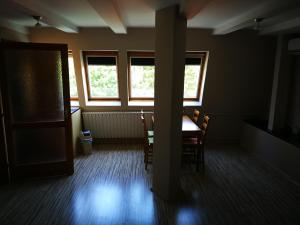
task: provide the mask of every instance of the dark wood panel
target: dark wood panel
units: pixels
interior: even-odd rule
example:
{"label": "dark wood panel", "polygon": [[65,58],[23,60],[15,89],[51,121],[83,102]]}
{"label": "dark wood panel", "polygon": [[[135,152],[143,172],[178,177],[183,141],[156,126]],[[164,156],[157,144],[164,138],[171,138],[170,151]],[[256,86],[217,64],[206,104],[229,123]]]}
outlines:
{"label": "dark wood panel", "polygon": [[24,182],[0,187],[0,224],[53,224],[126,224],[130,225],[141,224],[173,224],[183,225],[188,224],[203,225],[292,225],[299,224],[300,218],[300,188],[278,173],[239,148],[231,146],[208,146],[206,150],[206,168],[205,173],[198,173],[188,164],[182,165],[181,180],[183,199],[177,203],[168,203],[161,200],[150,191],[152,169],[150,165],[148,173],[144,169],[142,145],[125,144],[121,145],[111,144],[94,145],[93,155],[87,156],[81,156],[75,160],[75,172],[74,176]]}
{"label": "dark wood panel", "polygon": [[[10,170],[13,179],[21,177],[30,176],[34,177],[39,176],[50,176],[66,174],[71,174],[73,171],[73,161],[72,138],[69,87],[68,64],[68,49],[66,44],[26,43],[8,42],[0,45],[0,60],[1,67],[0,76],[1,80],[0,84],[3,96],[3,106],[5,114],[5,123],[7,147]],[[5,60],[5,51],[12,50],[42,50],[60,52],[61,56],[62,88],[64,103],[64,121],[58,121],[36,122],[48,118],[41,118],[37,117],[35,121],[28,122],[26,118],[23,122],[13,123],[10,111],[11,110],[9,98],[11,89],[8,88],[9,84],[8,80],[10,70],[7,69],[18,65],[12,65],[10,61]],[[64,157],[55,157],[49,156],[43,147],[45,143],[37,145],[40,149],[39,153],[45,157],[37,160],[32,158],[32,162],[28,162],[24,163],[27,159],[19,160],[17,157],[18,150],[22,149],[22,155],[30,155],[31,146],[26,149],[26,147],[16,149],[16,138],[13,134],[13,131],[19,130],[40,128],[56,128],[65,127],[65,145],[61,148],[56,147],[51,149],[55,151],[61,151]],[[37,71],[49,70],[51,63],[47,64],[48,60],[44,60],[43,63],[33,64],[31,68],[37,68]],[[59,96],[47,94],[47,106],[52,101],[53,101]],[[49,83],[43,83],[45,88],[40,90],[41,94],[45,90],[60,91],[58,90],[52,90],[49,85]],[[43,74],[48,78],[56,79],[56,76],[46,76],[43,72],[39,72],[39,75]],[[32,107],[29,103],[24,109]],[[41,78],[36,80],[40,85]],[[53,163],[49,163],[49,160],[56,161]],[[58,140],[52,140],[56,143],[59,143]],[[33,155],[35,156],[36,151],[32,151]],[[47,160],[43,159],[48,156]],[[36,76],[40,78],[44,76]],[[20,167],[19,163],[23,163]],[[49,157],[53,157],[52,158],[48,160]]]}
{"label": "dark wood panel", "polygon": [[9,182],[8,181],[8,172],[5,148],[4,131],[2,124],[2,116],[0,116],[0,182],[1,184]]}
{"label": "dark wood panel", "polygon": [[26,128],[51,128],[60,127],[64,127],[66,126],[66,122],[64,121],[48,121],[43,122],[21,122],[13,123],[12,126],[13,129]]}
{"label": "dark wood panel", "polygon": [[[0,69],[0,184],[3,184],[8,183],[9,179],[8,173],[7,162],[6,151],[5,147],[4,132],[4,124],[3,117],[4,119],[3,105],[2,94],[3,86],[2,88],[3,83],[2,74],[3,67],[2,66],[2,62],[0,61],[0,65],[2,69],[1,71]],[[1,46],[0,44],[0,60],[3,60],[2,59]]]}
{"label": "dark wood panel", "polygon": [[8,172],[7,167],[1,166],[0,169],[0,184],[7,184],[9,181]]}
{"label": "dark wood panel", "polygon": [[74,173],[73,163],[65,161],[61,162],[56,162],[50,163],[52,162],[39,164],[23,165],[16,165],[12,167],[10,172],[12,181],[17,180],[27,179],[29,177],[47,177],[56,176],[57,174],[62,175],[70,175]]}

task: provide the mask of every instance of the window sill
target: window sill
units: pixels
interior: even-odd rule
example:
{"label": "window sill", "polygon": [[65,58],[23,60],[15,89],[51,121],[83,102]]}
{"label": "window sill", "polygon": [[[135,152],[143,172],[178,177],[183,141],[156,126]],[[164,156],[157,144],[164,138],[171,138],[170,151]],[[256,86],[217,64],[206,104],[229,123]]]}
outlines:
{"label": "window sill", "polygon": [[[154,106],[154,101],[136,101],[138,100],[134,101],[135,100],[128,102],[128,106]],[[201,102],[199,101],[184,101],[183,104],[184,107],[189,106],[201,106]]]}
{"label": "window sill", "polygon": [[154,106],[154,101],[143,101],[133,100],[128,102],[128,106]]}
{"label": "window sill", "polygon": [[121,106],[121,102],[119,101],[88,101],[86,104],[86,106]]}
{"label": "window sill", "polygon": [[71,100],[70,105],[73,106],[79,106],[79,101],[77,101]]}
{"label": "window sill", "polygon": [[183,104],[184,108],[186,106],[201,106],[201,102],[199,101],[184,101]]}

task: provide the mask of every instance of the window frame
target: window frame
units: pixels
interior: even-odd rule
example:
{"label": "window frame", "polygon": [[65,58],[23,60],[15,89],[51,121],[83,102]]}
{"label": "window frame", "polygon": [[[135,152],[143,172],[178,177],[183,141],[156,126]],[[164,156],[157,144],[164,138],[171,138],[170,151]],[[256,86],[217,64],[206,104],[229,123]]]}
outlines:
{"label": "window frame", "polygon": [[[153,98],[149,97],[132,97],[131,82],[131,57],[149,58],[154,58],[155,61],[155,52],[153,51],[127,51],[127,64],[128,82],[128,97],[129,101],[152,101],[154,100],[154,96]],[[155,65],[154,63],[154,67],[155,69]],[[154,78],[155,80],[155,75]]]}
{"label": "window frame", "polygon": [[[187,51],[185,55],[185,58],[199,58],[201,59],[199,79],[197,87],[197,96],[194,98],[184,98],[184,95],[183,97],[183,101],[191,101],[196,102],[201,101],[200,96],[201,98],[201,94],[200,92],[202,89],[204,84],[203,79],[206,66],[208,53],[205,51]],[[128,97],[129,101],[154,101],[154,98],[146,97],[132,97],[131,92],[131,62],[131,57],[139,57],[150,58],[154,57],[155,60],[155,52],[153,51],[127,51],[127,59],[128,87]]]}
{"label": "window frame", "polygon": [[183,97],[183,101],[199,101],[201,96],[200,95],[200,90],[202,90],[204,84],[203,80],[205,67],[206,67],[207,59],[207,52],[201,51],[187,51],[185,57],[186,58],[199,58],[200,56],[201,62],[200,67],[201,65],[200,71],[198,84],[197,91],[197,96],[194,98],[184,98],[184,95]]}
{"label": "window frame", "polygon": [[[77,93],[77,97],[71,97],[71,94],[70,96],[70,100],[73,101],[79,101],[79,95],[77,82],[76,77],[76,73],[75,68],[74,59],[73,55],[72,50],[68,50],[68,58],[70,55],[73,59],[73,63],[75,76],[76,84]],[[69,84],[70,82],[70,73],[69,75]],[[69,85],[70,87],[70,84]]]}
{"label": "window frame", "polygon": [[[84,66],[84,70],[86,82],[87,93],[88,101],[120,101],[120,85],[119,80],[120,82],[119,71],[118,61],[119,57],[119,52],[117,51],[106,51],[100,50],[102,51],[94,50],[90,50],[88,51],[82,51],[83,61]],[[116,61],[117,82],[118,88],[118,97],[108,98],[110,97],[95,97],[91,96],[91,91],[89,79],[88,64],[87,57],[91,57],[89,56],[106,57],[115,57]]]}

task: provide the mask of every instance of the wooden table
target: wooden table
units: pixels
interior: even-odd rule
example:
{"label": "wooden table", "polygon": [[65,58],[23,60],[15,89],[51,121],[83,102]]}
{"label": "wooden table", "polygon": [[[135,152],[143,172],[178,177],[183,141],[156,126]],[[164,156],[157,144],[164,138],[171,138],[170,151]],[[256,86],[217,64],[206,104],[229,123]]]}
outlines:
{"label": "wooden table", "polygon": [[[182,121],[182,136],[185,137],[200,137],[201,133],[201,130],[198,125],[193,122],[188,116],[184,115],[183,114]],[[196,156],[196,170],[199,171],[200,159],[200,154],[202,154],[200,148],[200,138],[197,139],[198,145]],[[201,156],[201,161],[203,162],[204,159],[204,155]]]}
{"label": "wooden table", "polygon": [[[201,134],[201,130],[198,125],[194,123],[187,115],[183,115],[182,118],[182,136],[185,137],[199,137]],[[199,156],[200,154],[200,149],[198,149],[196,159],[196,169],[198,172],[199,168],[200,160]],[[152,116],[152,120],[154,124],[154,116]],[[198,140],[199,142],[199,139]],[[199,146],[200,148],[200,145]]]}
{"label": "wooden table", "polygon": [[199,135],[199,134],[201,130],[187,115],[183,115],[182,120],[182,128],[183,136],[195,136]]}
{"label": "wooden table", "polygon": [[[183,115],[182,118],[182,128],[183,136],[197,136],[201,130],[187,115]],[[152,121],[154,124],[154,116],[152,116]]]}

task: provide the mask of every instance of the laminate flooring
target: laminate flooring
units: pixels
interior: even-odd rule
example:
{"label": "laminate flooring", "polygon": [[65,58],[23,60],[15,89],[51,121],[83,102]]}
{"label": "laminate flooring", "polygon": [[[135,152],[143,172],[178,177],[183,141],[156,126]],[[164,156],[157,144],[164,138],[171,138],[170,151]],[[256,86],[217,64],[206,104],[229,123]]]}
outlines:
{"label": "laminate flooring", "polygon": [[126,144],[119,145],[105,144],[101,145],[94,145],[93,154],[89,156],[81,156],[75,159],[75,172],[73,176],[29,181],[13,184],[0,186],[0,225],[46,224],[66,224],[82,225],[97,224],[101,225],[112,224],[132,225],[139,224],[157,224],[188,225],[192,224],[219,225],[288,225],[300,224],[300,188],[278,172],[236,146],[223,145],[207,146],[206,151],[206,168],[204,173],[197,173],[192,165],[183,164],[181,174],[181,182],[184,198],[176,203],[169,203],[161,200],[150,191],[151,183],[151,165],[148,172],[144,171],[142,145]]}

